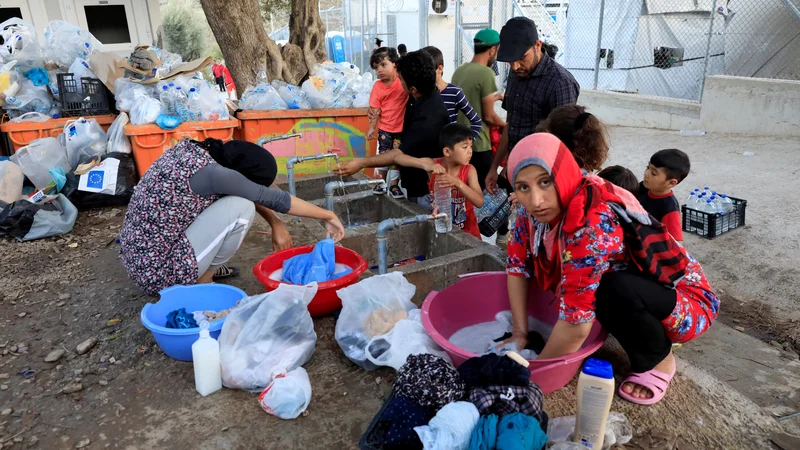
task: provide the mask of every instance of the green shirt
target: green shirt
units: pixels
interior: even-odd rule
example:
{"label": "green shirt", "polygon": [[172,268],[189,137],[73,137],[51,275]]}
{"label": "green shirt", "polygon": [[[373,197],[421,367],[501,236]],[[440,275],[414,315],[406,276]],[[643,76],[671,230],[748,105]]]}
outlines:
{"label": "green shirt", "polygon": [[[452,76],[452,83],[460,87],[463,91],[467,99],[480,118],[483,120],[482,107],[482,100],[487,96],[494,94],[497,90],[495,75],[492,69],[484,65],[473,63],[466,63],[459,67]],[[491,150],[491,143],[489,135],[489,127],[484,119],[480,134],[475,140],[473,144],[473,152],[482,152]],[[468,127],[470,122],[463,113],[459,113],[458,118],[458,123]]]}

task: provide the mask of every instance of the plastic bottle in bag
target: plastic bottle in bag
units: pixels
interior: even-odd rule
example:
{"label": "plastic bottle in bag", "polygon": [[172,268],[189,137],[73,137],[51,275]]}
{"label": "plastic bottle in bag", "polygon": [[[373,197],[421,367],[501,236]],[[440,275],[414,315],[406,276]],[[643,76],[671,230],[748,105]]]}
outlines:
{"label": "plastic bottle in bag", "polygon": [[181,86],[175,86],[174,99],[175,115],[181,118],[184,122],[191,121],[191,115],[188,108],[188,98],[187,94],[183,91]]}
{"label": "plastic bottle in bag", "polygon": [[264,68],[260,68],[257,77],[257,84],[269,83],[269,80],[266,72]]}
{"label": "plastic bottle in bag", "polygon": [[174,98],[170,89],[169,85],[163,85],[159,94],[159,98],[161,102],[163,114],[170,115],[175,115],[175,111]]}
{"label": "plastic bottle in bag", "polygon": [[190,88],[187,98],[187,110],[190,118],[189,121],[200,121],[203,113],[203,105],[198,91],[194,88]]}

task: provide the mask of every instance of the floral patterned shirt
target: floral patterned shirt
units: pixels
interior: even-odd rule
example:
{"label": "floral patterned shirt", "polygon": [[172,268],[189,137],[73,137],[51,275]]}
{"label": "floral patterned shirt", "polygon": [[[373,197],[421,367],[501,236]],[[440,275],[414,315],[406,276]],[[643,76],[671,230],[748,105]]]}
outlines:
{"label": "floral patterned shirt", "polygon": [[[627,269],[628,256],[626,255],[623,230],[616,215],[607,204],[601,204],[597,213],[589,216],[584,227],[564,237],[565,246],[562,252],[562,276],[558,294],[560,299],[559,318],[573,324],[595,321],[595,294],[604,273]],[[687,342],[705,332],[717,315],[720,301],[713,292],[699,264],[684,248],[684,252],[690,261],[686,275],[676,283],[677,302],[673,313],[662,322],[672,342]],[[534,221],[521,207],[508,247],[507,273],[512,276],[523,276],[529,279],[533,274],[533,256],[531,250],[531,225]]]}
{"label": "floral patterned shirt", "polygon": [[198,277],[196,255],[185,233],[190,224],[220,196],[216,195],[200,195],[193,192],[190,185],[191,177],[201,169],[216,162],[207,152],[189,141],[185,140],[168,150],[151,165],[135,188],[127,210],[120,236],[120,259],[129,276],[142,290],[151,295],[156,295],[160,290],[174,285],[195,283]]}

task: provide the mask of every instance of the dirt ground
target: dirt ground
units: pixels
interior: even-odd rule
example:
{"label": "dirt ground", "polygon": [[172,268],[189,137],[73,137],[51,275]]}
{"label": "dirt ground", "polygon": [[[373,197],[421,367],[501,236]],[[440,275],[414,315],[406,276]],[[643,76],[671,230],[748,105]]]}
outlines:
{"label": "dirt ground", "polygon": [[[4,268],[0,306],[0,448],[123,448],[353,448],[391,388],[392,370],[367,373],[347,361],[333,339],[334,322],[331,317],[314,320],[318,338],[316,352],[307,366],[314,394],[306,417],[284,422],[262,412],[255,394],[224,389],[204,399],[194,392],[192,364],[174,361],[163,354],[138,319],[143,304],[156,300],[140,293],[119,265],[117,237],[124,212],[121,208],[81,213],[74,231],[67,236],[26,243],[0,239],[0,266]],[[703,262],[712,282],[744,304],[757,300],[775,309],[782,325],[800,316],[796,307],[799,273],[790,259],[798,244],[795,222],[800,211],[789,207],[797,183],[791,174],[800,159],[800,141],[730,137],[684,138],[675,133],[620,128],[613,130],[613,162],[630,166],[638,175],[655,149],[678,146],[691,154],[694,174],[678,190],[680,199],[695,184],[709,183],[748,200],[748,226],[710,242],[687,237],[687,247]],[[769,448],[764,437],[774,424],[753,419],[737,409],[736,398],[721,395],[706,385],[695,383],[680,371],[666,400],[658,405],[642,409],[615,398],[612,410],[624,412],[635,426],[637,436],[631,448]],[[249,269],[271,251],[267,224],[259,220],[232,263],[242,269],[242,276],[230,283],[253,295],[264,291]],[[574,384],[546,397],[546,410],[553,417],[574,413]],[[311,237],[301,226],[290,226],[296,244],[311,244]],[[77,355],[75,346],[93,337],[99,341],[87,354]],[[59,362],[45,363],[45,357],[56,348],[66,350]],[[619,360],[619,353],[609,346],[603,356]],[[757,156],[744,158],[741,151],[754,151]]]}

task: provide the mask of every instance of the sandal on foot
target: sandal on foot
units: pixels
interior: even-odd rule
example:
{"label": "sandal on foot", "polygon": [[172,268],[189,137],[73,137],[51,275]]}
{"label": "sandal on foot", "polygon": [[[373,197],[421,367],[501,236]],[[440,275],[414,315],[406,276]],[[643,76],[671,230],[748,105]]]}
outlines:
{"label": "sandal on foot", "polygon": [[[664,397],[668,387],[676,372],[677,363],[669,375],[655,369],[642,373],[633,373],[627,378],[623,382],[620,386],[618,393],[622,398],[634,404],[651,405],[660,402]],[[640,398],[624,392],[622,388],[626,383],[630,383],[641,386],[653,392],[653,398]]]}
{"label": "sandal on foot", "polygon": [[212,278],[214,282],[215,281],[227,278],[233,277],[237,277],[240,273],[239,269],[234,267],[229,267],[225,265],[218,266],[218,268]]}
{"label": "sandal on foot", "polygon": [[389,191],[392,198],[396,199],[400,199],[404,198],[404,196],[402,190],[398,187],[400,186],[395,184],[390,187]]}

